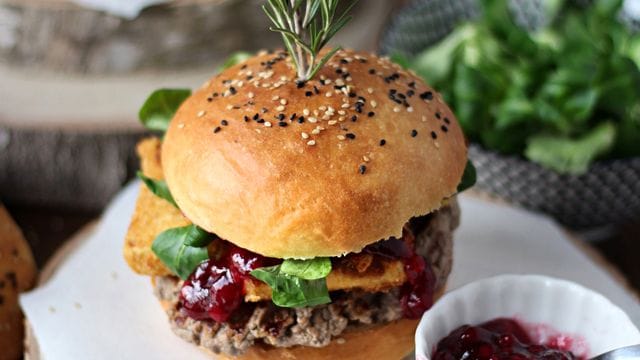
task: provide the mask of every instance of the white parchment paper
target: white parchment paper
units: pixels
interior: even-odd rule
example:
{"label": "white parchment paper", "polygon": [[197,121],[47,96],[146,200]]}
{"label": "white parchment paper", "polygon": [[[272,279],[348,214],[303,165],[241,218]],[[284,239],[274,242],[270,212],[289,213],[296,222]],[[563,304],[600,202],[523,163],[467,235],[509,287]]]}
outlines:
{"label": "white parchment paper", "polygon": [[[210,359],[194,346],[183,341],[172,333],[163,311],[153,295],[149,278],[133,274],[122,258],[123,241],[135,203],[138,182],[130,185],[114,199],[94,233],[73,252],[45,285],[21,297],[21,304],[31,324],[45,360],[68,359]],[[640,304],[631,294],[571,243],[554,223],[545,217],[514,208],[461,195],[462,223],[455,237],[453,272],[449,282],[449,288],[455,288],[474,280],[503,273],[534,273],[563,278],[577,282],[602,293],[628,313],[635,324],[640,326]]]}

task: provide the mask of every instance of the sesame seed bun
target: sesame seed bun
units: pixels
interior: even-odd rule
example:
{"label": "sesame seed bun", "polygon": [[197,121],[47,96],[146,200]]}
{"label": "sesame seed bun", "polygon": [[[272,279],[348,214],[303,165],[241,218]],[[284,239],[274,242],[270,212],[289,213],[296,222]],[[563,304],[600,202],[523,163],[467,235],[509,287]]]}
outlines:
{"label": "sesame seed bun", "polygon": [[164,176],[180,209],[193,223],[239,246],[266,256],[281,258],[308,258],[358,252],[366,245],[393,236],[401,236],[403,226],[410,218],[427,214],[441,206],[442,201],[455,193],[466,164],[467,150],[463,134],[454,116],[439,94],[414,75],[385,59],[369,54],[340,50],[311,80],[303,84],[295,82],[295,71],[285,53],[262,53],[213,77],[182,104],[172,121],[164,139],[161,156]]}

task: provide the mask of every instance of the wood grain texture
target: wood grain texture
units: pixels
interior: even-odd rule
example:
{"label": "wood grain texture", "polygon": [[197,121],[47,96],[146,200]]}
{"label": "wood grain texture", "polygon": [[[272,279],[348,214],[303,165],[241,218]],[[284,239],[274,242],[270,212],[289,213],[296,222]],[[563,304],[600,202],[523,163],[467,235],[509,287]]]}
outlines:
{"label": "wood grain texture", "polygon": [[42,205],[92,210],[104,207],[111,198],[135,173],[137,161],[134,151],[136,142],[144,134],[135,132],[105,133],[85,133],[57,130],[30,130],[14,129],[0,126],[0,197],[4,202],[25,205]]}

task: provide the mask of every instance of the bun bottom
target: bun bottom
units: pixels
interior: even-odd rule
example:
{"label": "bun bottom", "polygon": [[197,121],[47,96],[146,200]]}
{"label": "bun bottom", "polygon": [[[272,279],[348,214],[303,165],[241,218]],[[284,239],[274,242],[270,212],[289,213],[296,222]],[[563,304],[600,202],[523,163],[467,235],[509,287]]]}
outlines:
{"label": "bun bottom", "polygon": [[300,346],[288,348],[280,348],[257,345],[252,346],[239,357],[228,357],[221,355],[215,355],[221,359],[234,360],[282,359],[293,360],[348,359],[362,360],[379,359],[399,360],[408,355],[414,348],[414,335],[419,319],[402,319],[386,324],[373,326],[346,332],[326,346],[320,348]]}

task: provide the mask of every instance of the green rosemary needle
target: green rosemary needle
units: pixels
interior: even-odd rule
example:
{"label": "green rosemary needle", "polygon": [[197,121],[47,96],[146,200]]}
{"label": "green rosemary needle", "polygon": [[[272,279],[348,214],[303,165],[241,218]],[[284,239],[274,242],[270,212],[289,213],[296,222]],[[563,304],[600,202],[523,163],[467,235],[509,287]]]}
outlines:
{"label": "green rosemary needle", "polygon": [[274,25],[270,30],[281,33],[285,46],[291,57],[296,68],[298,81],[306,81],[312,78],[322,67],[341,47],[335,47],[318,60],[319,53],[328,42],[352,17],[347,14],[356,1],[350,3],[342,14],[336,16],[337,7],[340,0],[267,0],[267,4],[262,6],[264,11]]}

